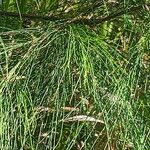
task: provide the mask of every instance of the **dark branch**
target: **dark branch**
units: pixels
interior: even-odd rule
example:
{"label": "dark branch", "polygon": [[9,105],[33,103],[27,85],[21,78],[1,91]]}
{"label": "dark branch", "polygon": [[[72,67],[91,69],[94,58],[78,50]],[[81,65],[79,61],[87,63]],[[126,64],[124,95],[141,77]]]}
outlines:
{"label": "dark branch", "polygon": [[32,20],[36,19],[43,20],[56,21],[60,19],[61,18],[56,17],[52,15],[48,16],[35,15],[27,14],[21,14],[13,12],[1,11],[0,12],[1,17],[2,16],[13,17],[20,18],[20,16],[23,18],[27,18]]}
{"label": "dark branch", "polygon": [[[91,18],[90,19],[85,17],[77,18],[72,19],[67,21],[67,24],[71,24],[74,23],[78,24],[82,23],[87,25],[91,25],[95,24],[93,25],[99,24],[106,21],[110,21],[114,19],[127,13],[127,12],[130,13],[134,12],[134,13],[142,8],[142,5],[138,6],[133,6],[127,9],[124,9],[113,14],[107,16],[101,17],[103,16],[98,17],[94,17],[94,16]],[[150,5],[146,5],[149,6],[150,6]]]}
{"label": "dark branch", "polygon": [[[60,18],[60,15],[55,16],[53,15],[45,16],[37,15],[25,14],[21,14],[21,17],[23,18],[27,18],[32,20],[36,19],[40,20],[55,21],[60,21],[61,23],[68,24],[73,24],[71,23],[80,24],[93,25],[99,24],[103,22],[112,20],[126,13],[126,12],[130,12],[130,13],[140,10],[143,6],[144,5],[140,5],[138,6],[133,6],[127,9],[120,10],[120,11],[110,15],[102,17],[98,17],[92,16],[94,17],[89,18],[86,16],[84,16],[72,18],[67,19],[62,17],[62,15]],[[0,15],[3,16],[15,17],[19,18],[20,16],[20,14],[18,13],[12,12],[0,11]],[[150,4],[146,6],[148,6],[149,8]]]}

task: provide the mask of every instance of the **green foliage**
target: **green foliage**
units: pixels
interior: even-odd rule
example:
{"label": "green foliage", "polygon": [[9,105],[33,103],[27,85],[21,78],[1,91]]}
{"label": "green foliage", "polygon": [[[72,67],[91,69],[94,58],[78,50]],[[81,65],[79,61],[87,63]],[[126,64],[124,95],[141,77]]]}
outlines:
{"label": "green foliage", "polygon": [[[30,20],[29,26],[24,26],[24,18],[12,19],[11,16],[0,16],[1,21],[0,24],[0,145],[1,149],[24,150],[72,150],[83,149],[87,150],[112,149],[119,149],[124,150],[129,149],[142,150],[150,148],[150,121],[149,117],[150,101],[150,60],[149,41],[150,35],[149,12],[143,7],[140,14],[128,12],[121,16],[100,24],[85,25],[83,24],[62,24],[60,20],[56,22]],[[73,18],[80,14],[94,14],[94,16],[103,15],[116,12],[117,9],[124,6],[132,7],[134,5],[144,4],[144,1],[128,1],[124,2],[119,0],[109,4],[107,0],[93,11],[93,1],[70,1],[44,0],[38,1],[6,0],[3,4],[3,10],[22,13],[37,13],[46,15],[49,13],[59,16],[62,12],[62,17],[68,18]],[[82,115],[96,118],[93,122],[85,120],[64,121],[68,118]],[[68,13],[64,14],[69,7],[74,6]],[[92,9],[85,10],[89,4]],[[103,123],[95,122],[100,119]]]}

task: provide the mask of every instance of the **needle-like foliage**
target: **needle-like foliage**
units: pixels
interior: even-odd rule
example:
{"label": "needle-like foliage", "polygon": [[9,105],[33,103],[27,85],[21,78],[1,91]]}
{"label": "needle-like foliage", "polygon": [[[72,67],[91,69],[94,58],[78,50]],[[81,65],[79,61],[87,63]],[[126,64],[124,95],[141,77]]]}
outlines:
{"label": "needle-like foliage", "polygon": [[125,1],[119,0],[40,0],[31,1],[27,0],[4,0],[0,7],[0,111],[0,149],[5,150],[128,150],[150,150],[150,117],[149,113],[150,107],[150,44],[149,46],[150,33],[149,0],[129,0]]}

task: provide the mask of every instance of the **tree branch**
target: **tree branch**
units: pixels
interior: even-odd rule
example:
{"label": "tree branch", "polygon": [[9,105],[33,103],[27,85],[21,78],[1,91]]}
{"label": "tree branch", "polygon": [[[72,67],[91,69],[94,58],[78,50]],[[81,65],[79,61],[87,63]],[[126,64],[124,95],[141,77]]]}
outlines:
{"label": "tree branch", "polygon": [[21,14],[13,12],[1,11],[0,10],[0,15],[3,16],[11,17],[20,18],[20,16],[23,18],[27,18],[32,20],[36,19],[43,20],[55,21],[61,19],[52,15],[48,16],[35,15],[27,14]]}
{"label": "tree branch", "polygon": [[[27,18],[32,20],[37,19],[41,20],[54,21],[61,21],[59,22],[66,24],[64,25],[69,24],[73,24],[71,23],[78,24],[95,25],[99,24],[103,22],[112,20],[126,13],[126,12],[130,12],[130,13],[140,10],[143,5],[138,5],[140,6],[133,6],[127,9],[120,10],[120,11],[113,14],[111,14],[107,16],[101,17],[103,16],[97,17],[94,16],[90,18],[88,16],[84,16],[72,18],[67,19],[62,17],[62,15],[60,18],[60,15],[55,16],[53,15],[45,16],[37,15],[25,14],[21,14],[22,19],[23,18]],[[15,17],[20,18],[20,14],[18,13],[12,12],[0,11],[0,15],[3,16]],[[147,4],[148,7],[150,7],[150,4]]]}
{"label": "tree branch", "polygon": [[[81,17],[80,19],[80,17],[72,19],[73,20],[69,20],[68,19],[67,24],[71,24],[73,23],[78,24],[82,23],[88,25],[99,24],[103,22],[112,20],[118,17],[127,13],[127,12],[130,13],[134,12],[134,13],[139,10],[141,10],[141,7],[143,7],[143,5],[138,5],[140,6],[133,6],[127,9],[124,9],[117,12],[113,14],[111,14],[107,16],[101,17],[103,16],[97,17],[93,16],[92,18]],[[150,3],[149,5],[146,6],[150,7]]]}

